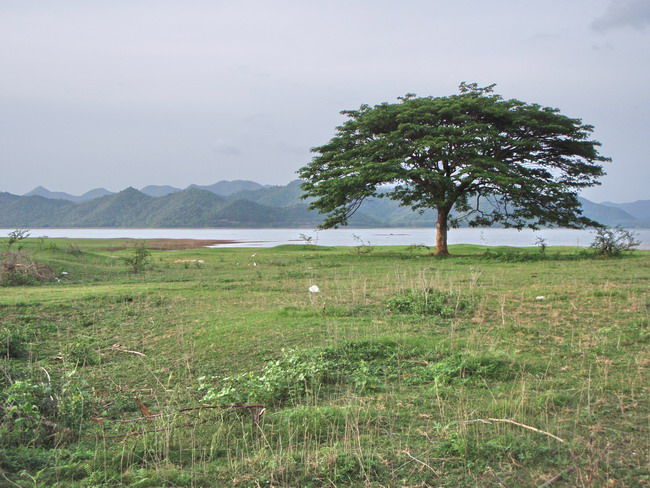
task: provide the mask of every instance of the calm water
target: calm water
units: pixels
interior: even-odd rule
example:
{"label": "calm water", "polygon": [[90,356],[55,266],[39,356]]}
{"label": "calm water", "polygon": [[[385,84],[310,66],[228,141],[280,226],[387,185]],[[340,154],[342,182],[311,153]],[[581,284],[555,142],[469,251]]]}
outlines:
{"label": "calm water", "polygon": [[[326,246],[353,246],[362,243],[373,245],[402,245],[423,244],[432,247],[435,241],[435,228],[411,228],[357,229],[347,228],[318,231],[306,229],[128,229],[103,228],[99,229],[48,229],[30,229],[31,237],[100,238],[127,238],[142,239],[165,238],[217,240],[236,241],[235,243],[219,245],[214,247],[270,247],[282,244],[302,243],[301,234],[312,238],[313,243]],[[483,229],[464,228],[449,230],[449,244],[465,243],[492,246],[502,245],[523,247],[533,245],[538,237],[544,238],[549,246],[559,245],[566,246],[588,247],[593,239],[593,232],[586,230],[558,229],[547,229],[534,232],[530,230],[501,229],[487,228]],[[650,249],[650,229],[634,229],[642,243],[639,249]],[[15,229],[0,229],[0,237],[5,236]]]}

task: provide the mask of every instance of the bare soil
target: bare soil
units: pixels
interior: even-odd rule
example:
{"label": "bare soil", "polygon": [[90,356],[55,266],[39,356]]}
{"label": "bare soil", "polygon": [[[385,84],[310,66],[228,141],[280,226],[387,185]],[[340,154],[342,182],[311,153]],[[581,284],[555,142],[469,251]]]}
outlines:
{"label": "bare soil", "polygon": [[[204,247],[228,244],[235,244],[241,241],[233,240],[211,240],[189,239],[146,239],[146,247],[150,249],[159,250],[180,250],[204,248]],[[112,246],[109,250],[120,250],[129,248],[134,239],[124,239],[124,246]]]}

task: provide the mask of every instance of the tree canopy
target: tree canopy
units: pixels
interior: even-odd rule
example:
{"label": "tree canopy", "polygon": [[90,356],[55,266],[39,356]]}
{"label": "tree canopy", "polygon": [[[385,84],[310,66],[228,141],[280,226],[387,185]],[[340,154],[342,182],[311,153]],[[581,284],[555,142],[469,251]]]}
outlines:
{"label": "tree canopy", "polygon": [[[313,198],[309,207],[327,215],[321,227],[327,228],[343,226],[366,198],[373,197],[390,198],[416,210],[435,209],[437,213],[436,254],[447,254],[447,230],[464,219],[472,226],[488,226],[495,223],[516,228],[547,226],[578,228],[599,225],[582,215],[577,191],[597,184],[604,171],[599,163],[610,160],[597,152],[599,142],[589,139],[594,127],[559,113],[558,109],[503,98],[493,92],[493,85],[484,88],[462,82],[459,94],[443,97],[417,97],[411,93],[399,98],[397,103],[384,103],[375,106],[363,105],[357,110],[342,111],[348,117],[328,143],[312,149],[316,156],[297,172],[302,179],[303,198]],[[450,218],[452,208],[456,217]]]}

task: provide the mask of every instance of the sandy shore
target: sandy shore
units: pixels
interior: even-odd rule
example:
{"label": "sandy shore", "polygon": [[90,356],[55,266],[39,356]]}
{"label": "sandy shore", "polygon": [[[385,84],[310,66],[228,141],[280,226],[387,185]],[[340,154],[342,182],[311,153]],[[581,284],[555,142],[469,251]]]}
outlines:
{"label": "sandy shore", "polygon": [[180,250],[204,248],[210,246],[215,246],[231,244],[237,244],[243,242],[238,240],[213,240],[191,239],[124,239],[125,245],[123,246],[112,246],[110,250],[118,250],[132,247],[131,242],[136,241],[145,240],[147,249],[162,250]]}

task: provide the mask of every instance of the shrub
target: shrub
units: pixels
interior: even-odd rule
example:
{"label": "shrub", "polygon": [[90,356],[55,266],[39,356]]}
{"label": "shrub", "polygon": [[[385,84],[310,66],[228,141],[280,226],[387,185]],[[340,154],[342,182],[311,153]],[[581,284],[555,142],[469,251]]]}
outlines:
{"label": "shrub", "polygon": [[611,257],[620,255],[624,251],[632,250],[639,246],[638,234],[618,226],[613,228],[607,227],[596,229],[594,241],[589,246],[596,251],[598,255]]}
{"label": "shrub", "polygon": [[329,348],[301,353],[294,351],[284,351],[280,359],[269,361],[260,372],[249,372],[221,379],[220,387],[213,387],[205,384],[206,378],[200,378],[200,389],[205,391],[203,401],[225,404],[261,403],[278,405],[298,402],[308,395],[315,395],[327,384],[349,384],[358,392],[381,389],[384,377],[396,361],[397,352],[394,344],[367,341],[358,343],[349,343],[337,348]]}
{"label": "shrub", "polygon": [[24,245],[23,241],[29,237],[30,235],[29,231],[25,229],[16,229],[8,234],[8,239],[6,243],[7,252],[11,252],[13,246],[17,244],[18,252],[20,252]]}
{"label": "shrub", "polygon": [[28,378],[14,381],[0,392],[0,448],[20,446],[51,446],[53,442],[58,443],[65,439],[69,439],[82,428],[88,417],[89,412],[95,409],[98,403],[87,382],[73,370],[63,375],[59,384],[49,382],[45,383]]}
{"label": "shrub", "polygon": [[66,346],[64,353],[66,360],[71,362],[76,367],[80,367],[88,365],[98,365],[101,361],[101,356],[96,347],[89,339],[81,338],[81,339]]}
{"label": "shrub", "polygon": [[3,390],[0,405],[1,412],[0,423],[0,447],[23,445],[42,440],[45,432],[40,421],[41,413],[41,401],[44,390],[42,385],[34,384],[28,381],[16,381]]}
{"label": "shrub", "polygon": [[439,361],[420,368],[416,370],[411,382],[417,384],[422,382],[437,381],[441,383],[461,383],[474,380],[506,381],[511,379],[518,373],[513,360],[503,353],[494,352],[487,352],[481,354],[461,353],[449,356]]}
{"label": "shrub", "polygon": [[151,258],[151,253],[145,246],[145,241],[141,241],[134,246],[132,255],[124,258],[126,265],[130,268],[132,272],[136,274],[141,272],[145,270],[150,264]]}
{"label": "shrub", "polygon": [[388,299],[387,304],[389,310],[395,313],[401,313],[425,315],[435,315],[447,318],[453,317],[459,309],[466,308],[466,303],[458,299],[452,294],[429,288],[421,290],[406,290],[395,296]]}
{"label": "shrub", "polygon": [[537,236],[534,245],[537,247],[540,254],[544,254],[546,250],[547,244],[547,240],[541,236]]}
{"label": "shrub", "polygon": [[27,337],[20,332],[3,326],[0,330],[0,356],[4,358],[20,358],[25,356],[27,352],[26,342],[27,344]]}
{"label": "shrub", "polygon": [[12,286],[31,285],[53,280],[54,275],[52,269],[49,265],[33,261],[23,253],[17,252],[5,252],[0,255],[0,285],[5,286]]}
{"label": "shrub", "polygon": [[203,401],[218,401],[224,403],[270,403],[279,404],[298,399],[307,393],[319,380],[326,368],[326,364],[313,358],[301,356],[296,351],[284,351],[280,359],[269,361],[261,373],[249,372],[235,376],[227,377],[222,380],[222,386],[219,390],[202,385],[202,389],[207,390]]}

